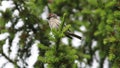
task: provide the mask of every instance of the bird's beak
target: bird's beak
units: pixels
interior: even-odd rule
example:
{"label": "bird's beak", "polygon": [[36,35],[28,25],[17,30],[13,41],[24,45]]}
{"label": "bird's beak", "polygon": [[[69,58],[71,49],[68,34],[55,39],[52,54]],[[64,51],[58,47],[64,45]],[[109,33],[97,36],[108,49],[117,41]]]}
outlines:
{"label": "bird's beak", "polygon": [[47,19],[49,20],[50,18],[48,15]]}

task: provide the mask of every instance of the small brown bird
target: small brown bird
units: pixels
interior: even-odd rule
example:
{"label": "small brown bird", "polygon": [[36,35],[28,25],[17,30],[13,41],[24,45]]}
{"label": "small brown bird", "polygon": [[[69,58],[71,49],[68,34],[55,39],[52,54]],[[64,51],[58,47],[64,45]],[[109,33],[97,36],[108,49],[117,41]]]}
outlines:
{"label": "small brown bird", "polygon": [[[49,17],[47,17],[50,28],[53,29],[54,28],[55,29],[59,29],[60,27],[61,22],[57,15],[53,13],[52,13],[47,16]],[[72,38],[72,36],[77,38],[80,39],[81,39],[81,37],[73,33],[68,30],[68,31],[65,32],[65,35],[70,38]]]}

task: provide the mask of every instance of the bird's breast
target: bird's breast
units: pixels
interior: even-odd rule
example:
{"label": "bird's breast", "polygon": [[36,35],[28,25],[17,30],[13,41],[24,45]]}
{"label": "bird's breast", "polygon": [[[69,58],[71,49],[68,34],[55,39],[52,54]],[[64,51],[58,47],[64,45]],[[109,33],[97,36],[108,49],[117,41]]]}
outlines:
{"label": "bird's breast", "polygon": [[56,19],[53,18],[49,20],[49,25],[51,29],[55,28],[53,29],[58,29],[60,25],[60,21],[57,19]]}

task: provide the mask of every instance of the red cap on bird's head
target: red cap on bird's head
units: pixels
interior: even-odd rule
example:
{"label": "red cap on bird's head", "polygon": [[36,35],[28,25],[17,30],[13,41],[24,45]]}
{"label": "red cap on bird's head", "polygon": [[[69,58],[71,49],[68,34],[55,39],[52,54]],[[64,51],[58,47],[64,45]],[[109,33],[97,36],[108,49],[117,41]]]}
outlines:
{"label": "red cap on bird's head", "polygon": [[47,18],[48,19],[50,19],[52,17],[57,18],[57,15],[53,13],[50,13]]}

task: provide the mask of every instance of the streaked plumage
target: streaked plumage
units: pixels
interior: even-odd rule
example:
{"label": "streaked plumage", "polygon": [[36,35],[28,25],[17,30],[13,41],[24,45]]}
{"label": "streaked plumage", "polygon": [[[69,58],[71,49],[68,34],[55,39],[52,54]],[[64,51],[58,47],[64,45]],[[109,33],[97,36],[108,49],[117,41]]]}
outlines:
{"label": "streaked plumage", "polygon": [[[60,23],[60,20],[56,14],[49,14],[48,19],[47,17],[49,25],[51,29],[59,29],[61,21]],[[79,39],[81,39],[81,37],[69,31],[67,31],[64,33],[67,37],[72,38],[71,36],[75,37]]]}
{"label": "streaked plumage", "polygon": [[60,26],[60,20],[56,18],[50,18],[48,22],[49,22],[49,25],[51,29],[55,28],[53,29],[58,29]]}

